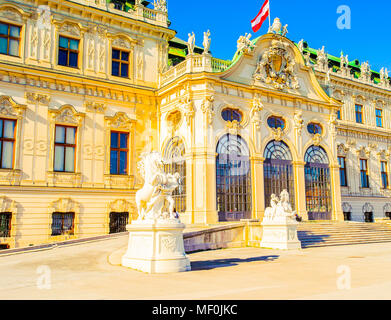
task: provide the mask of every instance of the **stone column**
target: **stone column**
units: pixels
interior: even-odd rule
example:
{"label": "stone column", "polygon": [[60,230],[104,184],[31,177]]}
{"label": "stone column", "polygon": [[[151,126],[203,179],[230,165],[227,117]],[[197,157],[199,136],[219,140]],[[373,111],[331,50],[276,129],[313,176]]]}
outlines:
{"label": "stone column", "polygon": [[255,156],[250,158],[251,164],[251,172],[252,194],[252,218],[262,220],[264,216],[265,208],[264,185],[264,175],[263,164],[265,159],[259,156]]}
{"label": "stone column", "polygon": [[331,189],[332,197],[332,220],[335,221],[344,221],[344,215],[342,210],[341,189],[340,184],[340,180],[339,165],[331,165],[330,168],[330,172],[332,191]]}
{"label": "stone column", "polygon": [[308,213],[306,207],[306,201],[305,178],[305,162],[297,161],[292,163],[294,172],[295,193],[296,205],[296,210],[298,215],[303,218],[304,221],[308,221]]}

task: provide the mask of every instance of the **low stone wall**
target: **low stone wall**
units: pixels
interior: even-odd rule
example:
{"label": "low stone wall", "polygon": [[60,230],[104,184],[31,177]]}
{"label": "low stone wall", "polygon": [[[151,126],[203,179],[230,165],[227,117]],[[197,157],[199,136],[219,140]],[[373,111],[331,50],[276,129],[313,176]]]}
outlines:
{"label": "low stone wall", "polygon": [[184,241],[185,251],[188,253],[200,251],[233,248],[239,248],[249,246],[256,246],[255,243],[260,243],[261,237],[261,225],[259,221],[253,220],[244,220],[239,223],[233,223],[225,225],[213,227],[204,230],[184,233]]}

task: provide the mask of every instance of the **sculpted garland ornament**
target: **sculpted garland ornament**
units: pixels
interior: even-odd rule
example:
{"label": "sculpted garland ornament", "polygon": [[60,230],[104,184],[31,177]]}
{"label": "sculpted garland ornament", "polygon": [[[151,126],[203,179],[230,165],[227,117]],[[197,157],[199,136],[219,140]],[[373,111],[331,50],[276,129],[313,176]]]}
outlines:
{"label": "sculpted garland ornament", "polygon": [[295,62],[293,57],[288,53],[288,45],[280,40],[273,40],[272,45],[268,50],[264,52],[259,62],[256,70],[253,76],[254,80],[272,85],[276,89],[280,90],[289,89],[299,89],[299,86],[297,78],[294,73]]}

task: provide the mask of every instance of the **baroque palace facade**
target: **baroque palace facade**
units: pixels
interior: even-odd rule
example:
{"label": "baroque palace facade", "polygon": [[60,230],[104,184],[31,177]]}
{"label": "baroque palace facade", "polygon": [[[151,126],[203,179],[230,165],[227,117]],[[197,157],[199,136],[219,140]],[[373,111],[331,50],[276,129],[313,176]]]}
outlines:
{"label": "baroque palace facade", "polygon": [[194,38],[190,35],[188,44],[178,39],[170,28],[165,1],[157,1],[151,10],[149,2],[136,0],[125,5],[120,1],[83,0],[65,1],[0,1],[0,248],[18,247],[124,231],[126,223],[138,217],[134,197],[142,182],[136,165],[143,153],[158,149],[164,155],[167,170],[182,174],[181,186],[175,193],[176,208],[185,224],[207,224],[244,219],[261,219],[272,195],[288,189],[293,207],[304,220],[369,221],[386,218],[391,211],[391,192],[389,182],[391,116],[390,109],[391,86],[385,69],[379,74],[370,70],[369,65],[332,57],[321,50],[311,50],[306,43],[295,44],[285,37],[286,31],[278,28],[253,41],[243,35],[238,41],[238,49],[232,62],[211,57],[209,33],[204,35],[204,50],[194,46]]}

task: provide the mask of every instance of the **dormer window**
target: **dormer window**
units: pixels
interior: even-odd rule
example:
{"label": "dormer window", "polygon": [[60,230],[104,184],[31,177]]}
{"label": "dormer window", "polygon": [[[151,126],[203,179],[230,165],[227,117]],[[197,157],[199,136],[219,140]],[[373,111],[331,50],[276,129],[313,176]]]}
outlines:
{"label": "dormer window", "polygon": [[272,116],[268,118],[267,122],[269,127],[273,129],[279,129],[284,130],[285,128],[285,122],[283,118],[274,116]]}
{"label": "dormer window", "polygon": [[230,108],[227,108],[222,111],[222,118],[226,121],[231,122],[236,121],[240,123],[241,122],[243,117],[241,112],[239,110]]}
{"label": "dormer window", "polygon": [[314,123],[309,123],[307,127],[307,129],[309,133],[314,135],[319,134],[321,135],[323,131],[323,130],[320,124]]}

